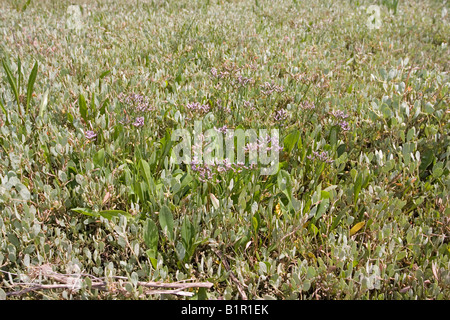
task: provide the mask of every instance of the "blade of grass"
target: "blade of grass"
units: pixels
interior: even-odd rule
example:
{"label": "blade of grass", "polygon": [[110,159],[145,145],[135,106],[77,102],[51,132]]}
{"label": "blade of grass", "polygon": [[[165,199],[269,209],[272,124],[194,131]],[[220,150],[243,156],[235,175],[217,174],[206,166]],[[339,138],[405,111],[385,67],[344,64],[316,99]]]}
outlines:
{"label": "blade of grass", "polygon": [[17,84],[16,80],[12,74],[12,73],[7,63],[2,58],[2,64],[7,76],[7,79],[9,83],[15,97],[18,107],[18,111],[21,116],[20,104],[18,90],[17,88]]}
{"label": "blade of grass", "polygon": [[24,5],[21,10],[23,13],[25,11],[31,2],[31,0],[28,0]]}
{"label": "blade of grass", "polygon": [[3,105],[1,98],[0,100],[0,107],[5,115],[6,119],[6,124],[9,125],[8,116],[6,108],[4,107],[4,103]]}
{"label": "blade of grass", "polygon": [[20,57],[18,57],[18,69],[17,67],[18,72],[17,87],[19,96],[20,96],[20,92],[22,80],[22,75],[23,77],[22,70],[22,66]]}
{"label": "blade of grass", "polygon": [[31,72],[28,80],[27,91],[26,110],[26,114],[28,114],[29,110],[29,106],[31,101],[33,90],[36,79],[38,68],[38,62],[35,62],[34,66]]}

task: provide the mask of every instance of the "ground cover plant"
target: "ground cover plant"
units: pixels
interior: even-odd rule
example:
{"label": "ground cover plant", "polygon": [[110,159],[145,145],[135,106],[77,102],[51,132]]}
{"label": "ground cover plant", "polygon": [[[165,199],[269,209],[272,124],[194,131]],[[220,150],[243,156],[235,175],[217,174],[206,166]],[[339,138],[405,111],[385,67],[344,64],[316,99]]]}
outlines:
{"label": "ground cover plant", "polygon": [[[0,298],[15,299],[450,299],[449,191],[450,187],[449,90],[449,4],[445,1],[416,1],[184,0],[12,1],[0,0]],[[171,138],[176,128],[194,132],[195,122],[221,133],[241,129],[278,129],[279,142],[270,141],[270,148],[279,155],[275,175],[261,175],[260,164],[240,163],[217,165],[172,163],[171,156],[178,142]]]}

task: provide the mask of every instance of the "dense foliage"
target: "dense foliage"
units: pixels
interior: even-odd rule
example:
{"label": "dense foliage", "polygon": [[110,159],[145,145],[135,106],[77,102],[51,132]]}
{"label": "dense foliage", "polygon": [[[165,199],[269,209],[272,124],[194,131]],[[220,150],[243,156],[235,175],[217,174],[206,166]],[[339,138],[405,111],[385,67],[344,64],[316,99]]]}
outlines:
{"label": "dense foliage", "polygon": [[[241,299],[239,284],[249,299],[450,299],[449,192],[450,188],[449,63],[449,7],[445,1],[309,1],[291,0],[80,1],[81,20],[75,25],[68,1],[0,1],[0,23],[0,116],[0,298],[19,289],[17,283],[52,283],[52,279],[40,278],[35,268],[45,265],[62,274],[78,274],[81,282],[77,289],[42,290],[11,297],[17,299],[172,299],[173,295],[147,295],[137,281],[208,281],[214,284],[211,289],[194,289],[192,299]],[[202,121],[203,129],[278,128],[282,150],[276,175],[263,176],[258,169],[245,164],[226,167],[177,165],[170,162],[173,129],[184,128],[193,131],[195,121]],[[103,278],[122,276],[129,280],[123,288],[91,289],[92,276]],[[376,4],[380,10],[381,27],[371,29],[367,6]]]}

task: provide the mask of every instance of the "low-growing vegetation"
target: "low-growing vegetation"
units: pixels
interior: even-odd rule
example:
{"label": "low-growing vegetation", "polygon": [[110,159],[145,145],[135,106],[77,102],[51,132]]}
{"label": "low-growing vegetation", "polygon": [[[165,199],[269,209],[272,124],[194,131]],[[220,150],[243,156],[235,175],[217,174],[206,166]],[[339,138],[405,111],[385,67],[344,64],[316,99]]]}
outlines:
{"label": "low-growing vegetation", "polygon": [[[231,0],[65,1],[0,1],[0,298],[17,299],[450,299],[449,191],[450,187],[449,62],[449,4],[445,1],[371,1]],[[193,132],[198,122],[203,130],[278,129],[279,145],[272,140],[269,147],[280,156],[274,175],[261,175],[261,163],[177,164],[170,160],[176,144],[171,135],[177,128]]]}

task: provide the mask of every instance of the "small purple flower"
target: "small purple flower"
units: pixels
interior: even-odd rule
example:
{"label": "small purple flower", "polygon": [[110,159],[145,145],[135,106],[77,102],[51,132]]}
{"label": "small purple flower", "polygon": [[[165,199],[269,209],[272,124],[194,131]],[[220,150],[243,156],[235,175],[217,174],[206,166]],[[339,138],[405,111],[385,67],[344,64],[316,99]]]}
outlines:
{"label": "small purple flower", "polygon": [[260,91],[265,95],[269,95],[273,93],[274,91],[280,93],[284,91],[284,87],[282,86],[280,86],[276,85],[272,80],[272,83],[266,82],[262,85],[260,86],[263,90]]}
{"label": "small purple flower", "polygon": [[223,127],[219,127],[219,128],[214,127],[214,129],[218,132],[222,132],[220,133],[226,134],[228,130],[227,126],[225,124]]}
{"label": "small purple flower", "polygon": [[218,76],[217,69],[213,67],[212,69],[211,67],[211,74],[214,76],[212,77],[217,77]]}
{"label": "small purple flower", "polygon": [[120,93],[118,97],[119,101],[135,108],[136,111],[141,112],[152,111],[155,109],[151,106],[150,99],[147,97],[139,94],[131,93],[127,96],[126,96],[122,93]]}
{"label": "small purple flower", "polygon": [[134,123],[132,124],[136,127],[140,127],[144,126],[144,117],[137,117]]}
{"label": "small purple flower", "polygon": [[334,116],[338,121],[338,123],[342,131],[349,131],[350,129],[348,122],[344,120],[350,117],[350,115],[340,110],[335,110],[337,111],[332,111],[330,114]]}
{"label": "small purple flower", "polygon": [[348,118],[349,116],[349,115],[340,110],[335,110],[337,111],[332,111],[331,113],[334,117],[338,119],[343,119],[341,120]]}
{"label": "small purple flower", "polygon": [[90,140],[94,140],[95,139],[97,135],[94,131],[88,130],[85,133],[85,137]]}
{"label": "small purple flower", "polygon": [[240,86],[244,86],[246,85],[252,81],[254,80],[252,78],[244,77],[240,75],[237,78],[237,82]]}
{"label": "small purple flower", "polygon": [[313,151],[313,154],[306,157],[310,160],[314,160],[316,159],[326,163],[333,163],[333,161],[332,159],[328,157],[328,153],[325,151],[324,151],[320,153],[316,151]]}
{"label": "small purple flower", "polygon": [[339,124],[341,128],[342,131],[349,131],[350,129],[349,125],[347,121],[341,121]]}
{"label": "small purple flower", "polygon": [[186,106],[189,110],[196,111],[201,113],[205,113],[209,112],[210,108],[211,107],[207,104],[205,104],[203,105],[197,102],[192,103],[186,105]]}
{"label": "small purple flower", "polygon": [[281,110],[276,111],[274,116],[274,120],[276,121],[280,121],[284,120],[288,117],[288,113],[285,109],[281,109]]}

